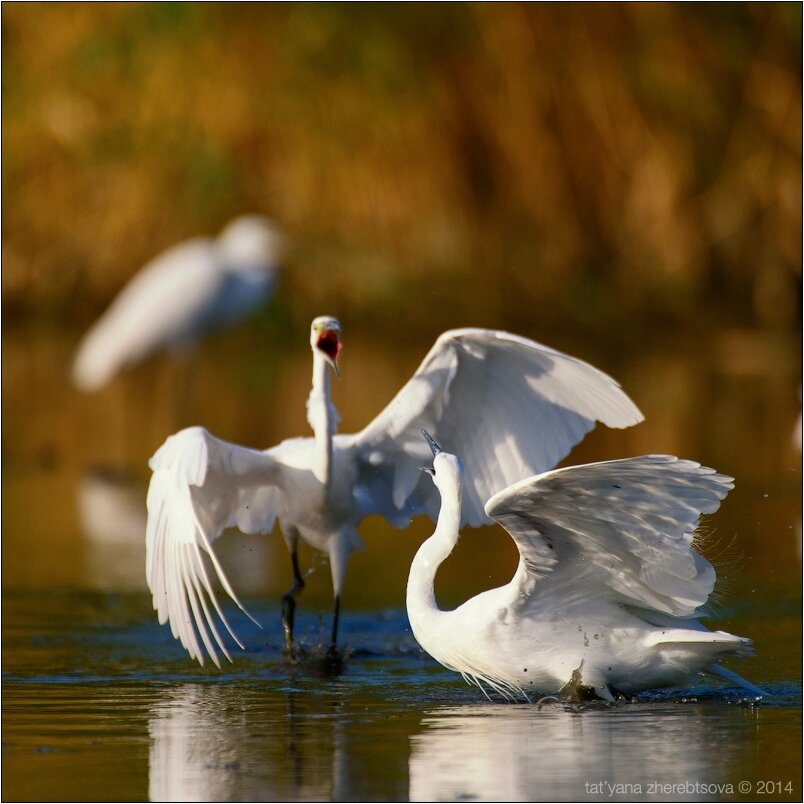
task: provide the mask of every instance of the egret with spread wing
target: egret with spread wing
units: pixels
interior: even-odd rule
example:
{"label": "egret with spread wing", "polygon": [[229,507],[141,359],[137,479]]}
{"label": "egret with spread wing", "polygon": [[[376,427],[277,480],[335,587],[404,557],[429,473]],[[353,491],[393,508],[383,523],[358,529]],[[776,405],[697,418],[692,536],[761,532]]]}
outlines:
{"label": "egret with spread wing", "polygon": [[[217,601],[212,576],[217,575],[224,589],[240,606],[211,546],[226,526],[235,525],[245,533],[270,532],[277,518],[290,553],[294,583],[282,600],[286,647],[291,652],[295,597],[305,584],[298,567],[297,548],[300,539],[329,555],[334,596],[334,613],[331,644],[334,653],[347,559],[362,544],[356,528],[367,515],[378,514],[397,527],[406,527],[413,516],[424,513],[436,519],[439,495],[418,467],[430,454],[418,431],[422,424],[448,441],[463,433],[467,459],[466,490],[459,518],[462,523],[475,526],[490,522],[482,502],[523,476],[553,467],[599,420],[611,427],[626,427],[641,421],[642,415],[614,380],[586,363],[526,339],[499,331],[463,328],[442,334],[408,383],[363,432],[336,436],[337,413],[330,399],[330,369],[336,369],[341,346],[339,324],[335,318],[319,317],[312,322],[310,343],[313,355],[313,379],[306,410],[314,437],[290,439],[262,452],[221,441],[199,426],[169,437],[149,462],[153,472],[148,494],[146,575],[160,622],[169,621],[174,635],[203,664],[205,652],[218,664],[218,651],[229,657],[215,614],[236,640]],[[206,567],[204,555],[209,555],[213,572]]]}
{"label": "egret with spread wing", "polygon": [[766,693],[716,663],[723,658],[749,653],[750,640],[720,631],[710,632],[697,621],[716,581],[714,567],[693,548],[694,532],[701,514],[714,512],[733,485],[732,479],[691,461],[664,455],[650,455],[558,469],[519,481],[495,494],[485,505],[486,514],[507,529],[521,554],[516,573],[507,585],[481,593],[450,612],[438,609],[433,584],[437,569],[453,549],[459,537],[465,471],[459,458],[446,452],[425,432],[433,454],[432,468],[426,468],[442,498],[435,533],[420,547],[411,565],[406,600],[412,631],[423,648],[442,664],[482,688],[483,683],[506,697],[556,693],[578,700],[597,698],[612,701],[617,694],[681,685],[702,671],[740,684],[756,696]]}
{"label": "egret with spread wing", "polygon": [[143,267],[122,290],[81,341],[74,361],[72,374],[74,385],[91,392],[104,386],[123,369],[135,365],[160,349],[186,347],[207,331],[231,324],[255,311],[273,290],[282,240],[274,226],[260,215],[245,215],[237,218],[227,225],[216,239],[198,237],[173,246]]}

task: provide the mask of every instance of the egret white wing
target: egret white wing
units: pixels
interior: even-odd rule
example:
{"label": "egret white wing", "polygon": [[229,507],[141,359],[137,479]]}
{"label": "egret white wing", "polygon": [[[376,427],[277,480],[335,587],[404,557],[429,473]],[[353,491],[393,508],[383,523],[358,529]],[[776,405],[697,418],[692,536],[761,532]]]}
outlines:
{"label": "egret white wing", "polygon": [[100,388],[124,367],[137,363],[157,349],[179,343],[188,338],[209,313],[211,307],[220,290],[223,278],[217,267],[217,255],[213,242],[205,238],[196,238],[169,249],[146,265],[122,290],[79,345],[73,368],[73,380],[77,386],[89,390]]}
{"label": "egret white wing", "polygon": [[701,514],[714,512],[733,485],[732,479],[696,463],[664,455],[651,455],[563,468],[520,481],[489,499],[485,512],[504,527],[516,542],[521,558],[513,583],[521,606],[540,596],[562,601],[603,598],[676,617],[696,616],[714,587],[715,573],[711,564],[693,549],[693,536]]}
{"label": "egret white wing", "polygon": [[268,453],[242,447],[217,439],[201,427],[192,427],[171,435],[150,460],[153,472],[147,498],[148,518],[146,532],[146,576],[160,623],[169,622],[173,633],[193,657],[204,663],[202,644],[215,664],[219,664],[216,647],[230,658],[217,627],[210,603],[237,644],[242,646],[229,625],[219,604],[204,556],[208,555],[214,572],[224,589],[244,611],[212,549],[212,543],[228,525],[236,525],[246,533],[269,532],[283,505],[283,494],[274,484],[276,462]]}
{"label": "egret white wing", "polygon": [[413,376],[390,403],[352,442],[360,471],[360,480],[368,513],[377,513],[404,524],[406,516],[426,512],[435,520],[440,502],[433,484],[417,469],[431,458],[420,429],[427,429],[445,450],[460,451],[466,474],[462,522],[474,525],[490,522],[482,507],[490,496],[526,476],[540,473],[555,466],[598,421],[619,429],[641,422],[642,414],[611,377],[582,361],[522,337],[496,330],[462,329],[442,333]]}

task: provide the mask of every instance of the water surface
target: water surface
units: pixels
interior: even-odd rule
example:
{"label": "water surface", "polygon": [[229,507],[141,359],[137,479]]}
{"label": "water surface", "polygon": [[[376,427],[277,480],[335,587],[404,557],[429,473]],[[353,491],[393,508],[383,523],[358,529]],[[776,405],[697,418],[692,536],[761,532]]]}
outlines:
{"label": "water surface", "polygon": [[[155,622],[142,595],[59,594],[6,596],[6,620],[18,623],[4,634],[4,797],[23,800],[512,800],[598,800],[602,782],[613,786],[605,798],[629,800],[641,788],[647,800],[714,800],[741,781],[756,786],[772,777],[792,786],[777,798],[792,801],[800,790],[800,688],[782,679],[761,678],[774,697],[756,704],[735,688],[704,683],[694,688],[644,696],[640,702],[616,705],[514,704],[492,701],[422,655],[409,633],[405,613],[399,610],[351,614],[342,635],[352,652],[343,675],[334,679],[287,667],[280,653],[281,635],[275,608],[253,605],[266,630],[242,627],[248,649],[220,671],[193,665]],[[303,640],[313,646],[319,634],[316,618],[307,616],[300,621]],[[795,622],[795,613],[776,612],[776,620]],[[798,657],[782,656],[791,671]]]}

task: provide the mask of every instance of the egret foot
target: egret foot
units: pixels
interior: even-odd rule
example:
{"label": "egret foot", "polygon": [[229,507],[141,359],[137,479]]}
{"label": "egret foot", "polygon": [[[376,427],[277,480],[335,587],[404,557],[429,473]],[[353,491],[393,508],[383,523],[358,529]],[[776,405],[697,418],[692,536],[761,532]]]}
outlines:
{"label": "egret foot", "polygon": [[581,666],[573,671],[571,678],[559,691],[559,697],[564,700],[567,700],[575,702],[602,701],[613,701],[614,697],[606,686],[596,687],[585,685],[582,678]]}
{"label": "egret foot", "polygon": [[324,674],[330,676],[336,676],[342,673],[344,665],[344,653],[338,651],[335,645],[331,645],[326,652],[324,659]]}
{"label": "egret foot", "polygon": [[284,635],[284,655],[291,660],[294,656],[293,635],[293,625],[296,602],[292,595],[289,593],[282,598],[282,623]]}
{"label": "egret foot", "polygon": [[319,644],[306,649],[299,646],[294,655],[293,665],[305,674],[326,678],[336,677],[343,672],[348,654],[348,647],[340,651],[332,645],[325,649],[323,645]]}

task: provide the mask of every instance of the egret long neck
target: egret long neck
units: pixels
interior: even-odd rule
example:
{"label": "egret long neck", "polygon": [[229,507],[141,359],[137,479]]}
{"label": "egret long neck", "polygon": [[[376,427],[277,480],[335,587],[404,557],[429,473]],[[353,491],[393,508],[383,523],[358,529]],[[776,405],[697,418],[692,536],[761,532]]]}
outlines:
{"label": "egret long neck", "polygon": [[314,350],[312,388],[307,403],[308,421],[314,432],[314,453],[313,472],[319,481],[328,487],[330,482],[332,458],[332,439],[337,426],[337,413],[330,399],[330,370],[325,358]]}
{"label": "egret long neck", "polygon": [[423,543],[414,557],[409,574],[406,597],[406,604],[409,618],[414,634],[419,642],[427,648],[427,635],[440,617],[448,613],[439,609],[435,596],[434,585],[435,576],[439,566],[450,554],[458,539],[460,525],[461,493],[460,486],[456,486],[441,491],[441,505],[435,531],[432,536]]}

